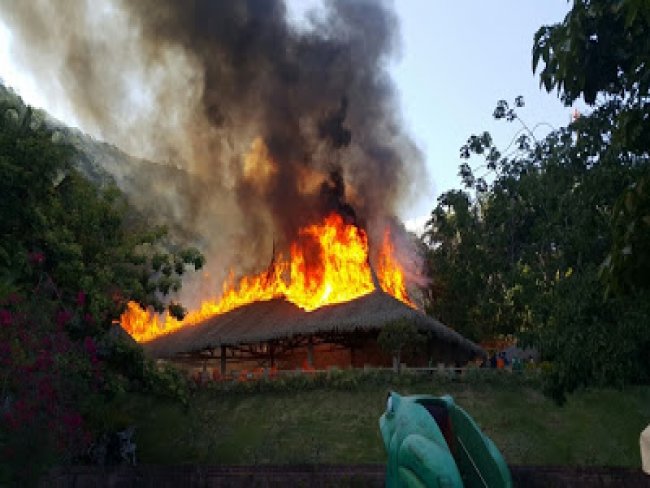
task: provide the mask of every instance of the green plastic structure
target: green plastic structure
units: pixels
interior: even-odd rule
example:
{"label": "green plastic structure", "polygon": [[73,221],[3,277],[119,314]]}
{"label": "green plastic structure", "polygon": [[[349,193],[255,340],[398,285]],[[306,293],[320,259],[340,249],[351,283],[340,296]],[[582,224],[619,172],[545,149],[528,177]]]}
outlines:
{"label": "green plastic structure", "polygon": [[388,397],[386,411],[379,420],[383,441],[388,454],[386,477],[386,486],[390,488],[404,487],[453,488],[459,487],[502,488],[513,487],[511,475],[503,457],[492,441],[484,435],[470,416],[453,402],[450,396],[437,397],[426,395],[403,396],[391,391]]}

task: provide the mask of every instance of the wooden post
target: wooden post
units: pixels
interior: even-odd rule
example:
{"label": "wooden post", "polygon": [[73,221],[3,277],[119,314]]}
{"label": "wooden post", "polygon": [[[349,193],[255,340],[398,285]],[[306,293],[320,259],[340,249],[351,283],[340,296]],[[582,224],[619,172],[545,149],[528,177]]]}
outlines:
{"label": "wooden post", "polygon": [[269,345],[269,350],[270,366],[273,368],[275,366],[274,347],[274,342],[270,342]]}
{"label": "wooden post", "polygon": [[226,372],[226,362],[227,346],[223,345],[221,345],[220,350],[221,351],[220,356],[220,368],[222,377],[225,376]]}
{"label": "wooden post", "polygon": [[310,367],[314,367],[314,348],[313,339],[310,335],[307,347],[307,362]]}

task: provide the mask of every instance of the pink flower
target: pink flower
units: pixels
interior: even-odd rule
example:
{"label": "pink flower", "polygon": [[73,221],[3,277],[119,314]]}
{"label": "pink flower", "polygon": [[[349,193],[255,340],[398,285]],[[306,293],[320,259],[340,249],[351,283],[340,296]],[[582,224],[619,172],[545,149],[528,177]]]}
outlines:
{"label": "pink flower", "polygon": [[90,337],[86,337],[84,341],[84,346],[90,358],[90,362],[94,367],[93,369],[97,368],[99,364],[99,360],[97,356],[97,346],[94,340]]}
{"label": "pink flower", "polygon": [[55,395],[55,391],[50,382],[49,379],[42,379],[38,384],[38,393],[41,399],[49,400],[53,400]]}
{"label": "pink flower", "polygon": [[84,341],[84,346],[86,350],[91,357],[95,357],[97,353],[97,347],[94,341],[91,337],[86,337]]}
{"label": "pink flower", "polygon": [[33,364],[33,369],[37,371],[43,371],[47,370],[52,367],[53,362],[51,355],[48,351],[41,351]]}
{"label": "pink flower", "polygon": [[18,304],[21,300],[22,302],[22,297],[16,293],[14,292],[13,292],[8,295],[2,300],[0,300],[0,305],[13,305]]}
{"label": "pink flower", "polygon": [[20,422],[16,416],[8,412],[4,414],[4,422],[10,429],[15,431],[19,428],[20,424]]}
{"label": "pink flower", "polygon": [[28,255],[29,262],[35,265],[39,265],[43,263],[45,259],[44,253],[40,252],[33,252]]}
{"label": "pink flower", "polygon": [[51,349],[53,345],[53,341],[51,337],[50,336],[46,336],[41,339],[41,343],[40,344],[42,348],[47,350]]}
{"label": "pink flower", "polygon": [[84,446],[89,446],[91,443],[93,439],[92,440],[92,435],[89,431],[85,430],[84,431],[82,435],[82,442]]}
{"label": "pink flower", "polygon": [[11,353],[11,347],[9,342],[2,341],[4,342],[0,342],[0,365],[8,365],[12,362]]}
{"label": "pink flower", "polygon": [[81,428],[82,422],[82,418],[77,412],[71,412],[64,415],[62,419],[63,425],[67,428],[69,432],[74,431]]}
{"label": "pink flower", "polygon": [[71,313],[65,310],[61,310],[57,312],[56,319],[56,323],[58,326],[62,326],[68,323],[72,317]]}
{"label": "pink flower", "polygon": [[0,325],[7,327],[10,326],[13,322],[13,318],[12,313],[8,310],[4,309],[0,309]]}
{"label": "pink flower", "polygon": [[17,412],[22,413],[26,412],[28,410],[28,406],[24,399],[19,399],[14,403],[14,407]]}
{"label": "pink flower", "polygon": [[84,305],[86,301],[86,296],[85,292],[81,291],[80,290],[77,294],[76,301],[77,305],[81,307],[84,306]]}

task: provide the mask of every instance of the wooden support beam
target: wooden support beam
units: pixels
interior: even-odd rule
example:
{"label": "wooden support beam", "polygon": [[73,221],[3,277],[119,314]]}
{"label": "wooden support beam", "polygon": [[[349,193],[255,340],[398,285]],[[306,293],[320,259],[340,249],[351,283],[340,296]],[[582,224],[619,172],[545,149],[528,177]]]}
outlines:
{"label": "wooden support beam", "polygon": [[314,367],[314,345],[312,337],[310,336],[308,341],[307,348],[307,362],[310,367]]}
{"label": "wooden support beam", "polygon": [[223,377],[226,373],[226,366],[227,356],[226,358],[227,352],[227,346],[223,345],[221,345],[220,350],[220,372]]}

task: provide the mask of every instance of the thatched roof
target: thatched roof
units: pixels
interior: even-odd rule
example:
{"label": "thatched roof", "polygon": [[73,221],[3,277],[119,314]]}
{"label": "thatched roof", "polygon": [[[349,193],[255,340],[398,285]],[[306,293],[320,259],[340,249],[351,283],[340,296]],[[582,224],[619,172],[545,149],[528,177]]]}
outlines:
{"label": "thatched roof", "polygon": [[152,356],[161,358],[170,357],[176,354],[195,352],[220,346],[262,342],[300,335],[307,335],[334,331],[346,332],[358,329],[366,330],[377,329],[400,319],[405,319],[413,323],[420,329],[431,333],[434,337],[444,343],[454,346],[468,356],[482,355],[483,351],[478,346],[436,320],[408,306],[382,291],[377,291],[348,302],[322,307],[309,313],[282,299],[278,299],[246,305],[227,313],[210,318],[195,326],[184,328],[170,334],[159,337],[143,345],[145,349]]}

